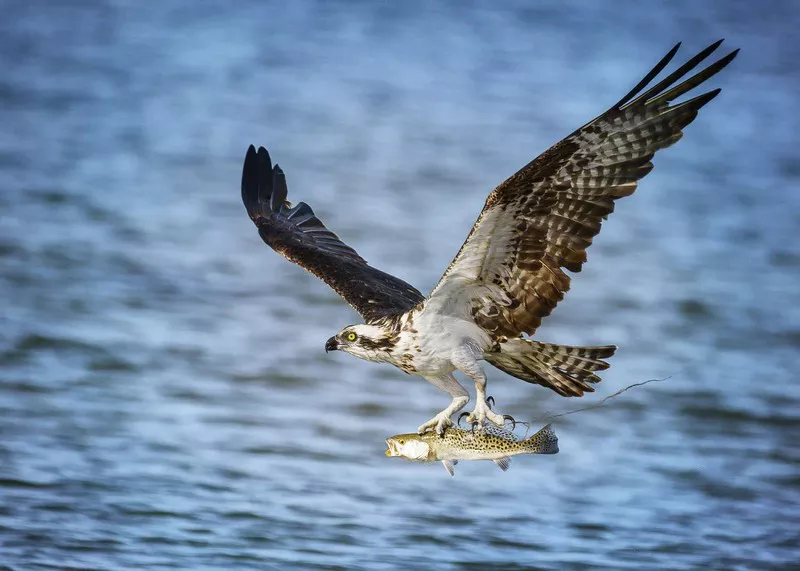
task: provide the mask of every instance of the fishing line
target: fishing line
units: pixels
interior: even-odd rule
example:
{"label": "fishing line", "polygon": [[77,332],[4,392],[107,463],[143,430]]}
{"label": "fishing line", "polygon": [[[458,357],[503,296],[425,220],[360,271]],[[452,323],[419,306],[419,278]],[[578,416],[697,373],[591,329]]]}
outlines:
{"label": "fishing line", "polygon": [[561,413],[542,417],[534,419],[534,422],[542,422],[580,412],[586,411],[602,407],[608,401],[618,396],[632,388],[655,382],[662,382],[672,378],[672,375],[658,379],[651,379],[629,385],[593,404]]}
{"label": "fishing line", "polygon": [[[596,409],[602,407],[610,400],[618,396],[632,388],[641,386],[655,382],[663,382],[673,377],[676,373],[663,378],[651,379],[640,382],[634,383],[623,388],[612,394],[605,397],[599,401],[590,405],[561,413],[555,414],[550,414],[533,419],[530,423],[541,423],[576,413]],[[517,421],[516,424],[527,426],[526,435],[527,438],[527,431],[530,430],[530,424],[526,422]]]}

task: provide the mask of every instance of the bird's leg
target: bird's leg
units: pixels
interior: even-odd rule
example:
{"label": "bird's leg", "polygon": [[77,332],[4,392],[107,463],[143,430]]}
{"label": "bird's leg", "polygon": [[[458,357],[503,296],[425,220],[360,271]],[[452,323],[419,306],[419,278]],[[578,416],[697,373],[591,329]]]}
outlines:
{"label": "bird's leg", "polygon": [[487,419],[498,426],[504,426],[505,420],[508,416],[493,412],[486,398],[486,387],[487,381],[485,373],[469,348],[465,348],[454,355],[453,364],[474,381],[476,389],[476,405],[472,412],[467,415],[467,422],[474,424],[481,430]]}
{"label": "bird's leg", "polygon": [[435,386],[448,393],[452,398],[451,404],[446,408],[430,420],[423,424],[418,429],[418,433],[421,434],[430,430],[435,430],[439,436],[443,435],[447,427],[454,425],[450,417],[463,408],[469,400],[469,394],[451,373],[450,375],[438,378],[425,378]]}
{"label": "bird's leg", "polygon": [[507,415],[498,414],[492,411],[486,399],[485,391],[486,385],[486,377],[482,370],[480,375],[473,377],[476,389],[476,402],[475,407],[471,413],[467,416],[467,422],[472,423],[477,423],[481,429],[487,419],[499,426],[504,426],[505,420]]}

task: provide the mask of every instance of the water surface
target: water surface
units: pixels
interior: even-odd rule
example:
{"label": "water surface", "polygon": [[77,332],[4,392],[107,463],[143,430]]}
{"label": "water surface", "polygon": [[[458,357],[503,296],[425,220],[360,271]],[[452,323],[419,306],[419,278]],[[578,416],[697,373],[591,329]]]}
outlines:
{"label": "water surface", "polygon": [[[489,8],[458,3],[261,2],[205,3],[173,2],[4,2],[0,33],[0,300],[0,564],[13,569],[754,569],[788,569],[799,556],[800,454],[800,293],[797,30],[800,20],[788,3],[672,3],[659,8],[638,4],[506,2]],[[574,344],[616,343],[621,347],[596,394],[578,402],[491,371],[489,389],[502,412],[529,419],[596,401],[633,382],[672,375],[670,381],[632,390],[602,409],[560,420],[561,454],[522,459],[505,475],[490,463],[463,463],[452,480],[440,466],[413,465],[383,456],[385,436],[414,428],[447,404],[447,395],[400,371],[323,351],[325,339],[358,318],[330,289],[264,247],[240,203],[238,181],[247,144],[264,144],[287,173],[291,198],[308,201],[327,224],[372,263],[429,292],[460,245],[491,188],[534,156],[618,99],[679,39],[684,59],[723,35],[743,53],[712,83],[725,89],[674,147],[658,155],[655,169],[634,197],[619,203],[567,298],[537,334],[543,340]]]}

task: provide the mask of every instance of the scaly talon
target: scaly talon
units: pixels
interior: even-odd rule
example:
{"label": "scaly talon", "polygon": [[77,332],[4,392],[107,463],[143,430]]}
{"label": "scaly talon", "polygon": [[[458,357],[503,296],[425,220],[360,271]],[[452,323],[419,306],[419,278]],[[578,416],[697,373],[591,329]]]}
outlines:
{"label": "scaly talon", "polygon": [[[492,411],[489,402],[494,404],[494,400],[491,396],[483,401],[479,400],[476,405],[474,410],[466,415],[466,419],[468,423],[473,424],[473,432],[474,430],[474,425],[478,424],[478,430],[482,430],[484,425],[487,420],[500,427],[505,427],[505,420],[511,420],[515,427],[515,423],[514,419],[508,415],[501,415]],[[459,418],[459,422],[464,415],[462,413]]]}
{"label": "scaly talon", "polygon": [[443,411],[427,422],[420,426],[417,431],[420,435],[433,429],[441,437],[443,437],[445,431],[448,427],[453,426],[452,420]]}
{"label": "scaly talon", "polygon": [[457,426],[459,427],[461,426],[461,422],[464,417],[470,415],[470,413],[466,412],[462,412],[459,416],[457,420]]}
{"label": "scaly talon", "polygon": [[492,396],[488,396],[486,399],[486,403],[489,408],[492,409],[495,403],[495,401],[493,397]]}
{"label": "scaly talon", "polygon": [[473,435],[473,437],[476,433],[476,428],[478,432],[482,432],[483,428],[483,426],[477,421],[473,421],[471,427],[471,431]]}

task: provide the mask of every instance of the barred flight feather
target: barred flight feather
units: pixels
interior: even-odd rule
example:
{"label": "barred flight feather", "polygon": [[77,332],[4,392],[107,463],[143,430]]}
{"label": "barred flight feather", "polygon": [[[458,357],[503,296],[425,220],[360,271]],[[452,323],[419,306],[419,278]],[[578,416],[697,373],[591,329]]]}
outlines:
{"label": "barred flight feather", "polygon": [[[614,210],[614,200],[633,194],[640,180],[653,169],[651,160],[656,152],[673,144],[682,137],[682,130],[695,119],[699,110],[719,93],[719,88],[672,106],[670,102],[716,74],[737,55],[737,49],[681,83],[674,85],[718,48],[721,41],[711,45],[648,90],[642,91],[669,63],[679,47],[673,48],[634,89],[609,110],[558,143],[506,180],[489,195],[483,210],[464,244],[430,296],[449,295],[451,286],[462,288],[467,284],[493,283],[504,289],[507,300],[503,302],[486,295],[470,299],[472,313],[480,327],[495,334],[510,337],[533,333],[570,288],[570,279],[565,270],[579,272],[587,259],[586,251],[601,228],[602,223]],[[495,241],[495,234],[484,232],[481,227],[490,219],[495,229],[514,228],[518,236],[502,236],[504,248],[485,247],[485,240]],[[475,247],[485,248],[487,254],[479,268],[466,263]]]}

